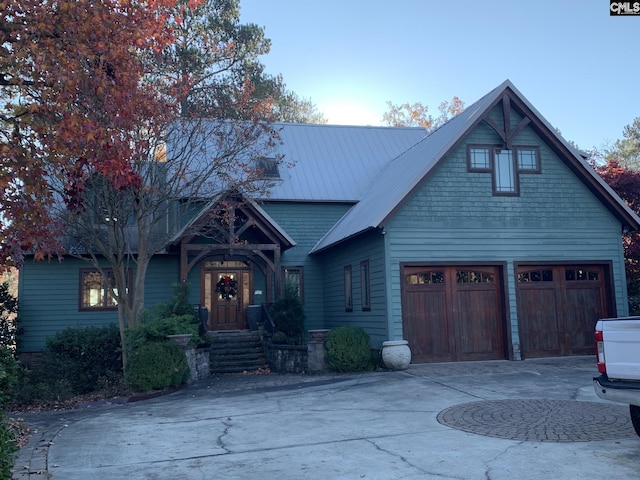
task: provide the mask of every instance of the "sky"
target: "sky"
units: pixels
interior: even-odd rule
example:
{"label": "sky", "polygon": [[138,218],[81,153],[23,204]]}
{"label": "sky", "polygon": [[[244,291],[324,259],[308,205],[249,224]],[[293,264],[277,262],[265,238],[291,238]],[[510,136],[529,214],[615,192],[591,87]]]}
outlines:
{"label": "sky", "polygon": [[268,74],[281,74],[287,87],[302,98],[311,100],[332,124],[381,125],[383,113],[388,110],[387,101],[397,104],[419,102],[429,106],[429,112],[437,117],[439,104],[457,95],[468,106],[508,79],[563,136],[583,149],[607,147],[623,137],[623,128],[640,115],[640,16],[610,16],[608,0],[241,0],[241,22],[261,25],[272,44],[270,53],[260,58]]}

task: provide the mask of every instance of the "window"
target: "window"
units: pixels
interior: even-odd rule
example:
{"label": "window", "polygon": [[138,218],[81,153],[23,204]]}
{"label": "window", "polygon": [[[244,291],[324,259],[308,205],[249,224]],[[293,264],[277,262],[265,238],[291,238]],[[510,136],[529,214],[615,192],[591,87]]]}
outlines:
{"label": "window", "polygon": [[521,173],[540,173],[539,150],[534,147],[516,147],[517,157],[517,161],[518,171]]}
{"label": "window", "polygon": [[479,172],[487,172],[491,171],[490,152],[490,148],[483,146],[468,146],[468,167],[470,171]]}
{"label": "window", "polygon": [[352,283],[352,270],[351,265],[344,267],[344,285],[345,307],[345,311],[350,312],[354,311],[353,310]]}
{"label": "window", "polygon": [[512,149],[505,149],[500,147],[485,145],[467,145],[467,167],[469,172],[476,173],[492,173],[493,195],[519,195],[519,173],[541,173],[539,148],[535,146],[517,146]]}
{"label": "window", "polygon": [[518,280],[520,283],[543,282],[553,282],[553,269],[540,269],[542,270],[537,270],[521,273],[518,274]]}
{"label": "window", "polygon": [[456,274],[456,283],[463,283],[467,284],[472,283],[494,283],[495,279],[494,274],[490,273],[478,271],[457,271]]}
{"label": "window", "polygon": [[405,279],[405,283],[409,285],[439,284],[443,284],[445,279],[444,271],[429,271],[425,272],[406,275]]}
{"label": "window", "polygon": [[517,194],[517,178],[516,178],[512,151],[498,148],[494,152],[494,166],[493,170],[494,190],[495,194]]}
{"label": "window", "polygon": [[273,158],[263,157],[259,157],[254,160],[255,167],[258,172],[258,176],[264,178],[280,178],[277,161]]}
{"label": "window", "polygon": [[298,295],[301,301],[304,302],[303,287],[303,267],[285,267],[282,269],[284,285],[292,284],[297,288]]}
{"label": "window", "polygon": [[362,304],[362,311],[371,311],[370,285],[370,279],[369,260],[361,261],[360,267],[362,296],[361,300]]}
{"label": "window", "polygon": [[574,269],[565,269],[565,281],[599,281],[599,271],[590,271],[585,269],[579,268]]}
{"label": "window", "polygon": [[80,269],[80,297],[79,310],[116,309],[117,307],[115,279],[112,269],[103,269],[102,274],[99,270],[91,269]]}

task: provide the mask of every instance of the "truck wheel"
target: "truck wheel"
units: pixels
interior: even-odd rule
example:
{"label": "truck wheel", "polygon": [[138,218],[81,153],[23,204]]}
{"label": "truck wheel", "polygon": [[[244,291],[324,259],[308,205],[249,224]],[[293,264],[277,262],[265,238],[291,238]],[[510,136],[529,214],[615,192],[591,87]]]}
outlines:
{"label": "truck wheel", "polygon": [[630,405],[630,414],[632,423],[635,431],[638,436],[640,436],[640,406],[632,405]]}

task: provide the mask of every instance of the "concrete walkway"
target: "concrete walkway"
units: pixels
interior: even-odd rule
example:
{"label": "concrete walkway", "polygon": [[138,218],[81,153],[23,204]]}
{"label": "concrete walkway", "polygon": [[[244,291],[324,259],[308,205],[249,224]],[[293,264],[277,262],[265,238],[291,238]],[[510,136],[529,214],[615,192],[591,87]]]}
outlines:
{"label": "concrete walkway", "polygon": [[14,478],[21,480],[154,479],[373,479],[574,479],[593,478],[638,479],[640,474],[640,439],[632,431],[626,406],[600,401],[590,385],[596,371],[593,357],[572,357],[511,362],[505,361],[414,365],[402,372],[375,372],[353,375],[233,375],[217,377],[157,399],[68,412],[23,415],[36,431],[16,460]]}

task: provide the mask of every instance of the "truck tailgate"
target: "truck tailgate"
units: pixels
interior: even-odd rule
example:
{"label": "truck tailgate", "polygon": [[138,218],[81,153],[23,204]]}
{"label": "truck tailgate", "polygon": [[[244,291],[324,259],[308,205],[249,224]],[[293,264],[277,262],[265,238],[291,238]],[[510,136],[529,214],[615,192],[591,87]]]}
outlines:
{"label": "truck tailgate", "polygon": [[611,379],[640,380],[640,317],[603,320],[599,320],[596,329],[601,329],[603,333],[605,360],[607,376]]}

